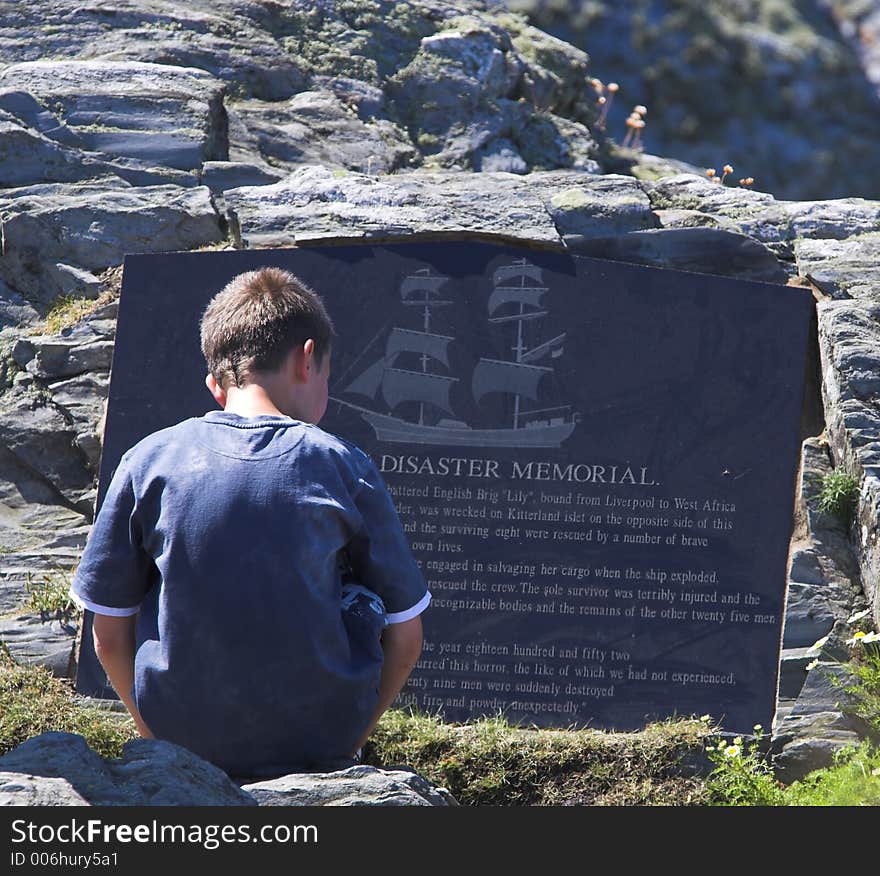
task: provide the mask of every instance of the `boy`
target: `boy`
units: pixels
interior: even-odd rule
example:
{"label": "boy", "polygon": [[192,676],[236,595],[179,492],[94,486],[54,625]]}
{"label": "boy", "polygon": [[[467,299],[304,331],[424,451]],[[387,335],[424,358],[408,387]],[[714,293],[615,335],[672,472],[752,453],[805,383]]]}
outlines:
{"label": "boy", "polygon": [[[319,298],[293,275],[276,268],[265,268],[236,276],[207,306],[201,321],[202,350],[208,364],[207,386],[222,409],[147,436],[120,459],[73,581],[71,594],[94,614],[95,652],[141,733],[181,744],[235,776],[266,777],[302,770],[347,766],[407,679],[421,652],[421,613],[431,600],[377,469],[364,452],[316,427],[327,407],[332,324]],[[359,586],[343,588],[353,575]]]}

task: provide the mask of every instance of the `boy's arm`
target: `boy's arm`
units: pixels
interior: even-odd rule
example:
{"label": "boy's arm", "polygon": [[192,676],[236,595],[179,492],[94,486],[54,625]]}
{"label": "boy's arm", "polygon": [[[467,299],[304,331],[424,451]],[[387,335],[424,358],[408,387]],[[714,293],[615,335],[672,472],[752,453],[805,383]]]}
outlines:
{"label": "boy's arm", "polygon": [[362,747],[382,715],[391,705],[406,682],[412,670],[418,661],[422,647],[422,625],[420,615],[409,620],[389,625],[383,629],[381,642],[384,655],[384,660],[381,672],[378,703],[370,723],[355,748],[355,752]]}
{"label": "boy's arm", "polygon": [[141,736],[147,738],[155,738],[144,722],[135,704],[131,694],[134,678],[135,632],[136,615],[114,616],[95,614],[93,621],[93,640],[96,654],[109,679],[111,684],[132,717]]}

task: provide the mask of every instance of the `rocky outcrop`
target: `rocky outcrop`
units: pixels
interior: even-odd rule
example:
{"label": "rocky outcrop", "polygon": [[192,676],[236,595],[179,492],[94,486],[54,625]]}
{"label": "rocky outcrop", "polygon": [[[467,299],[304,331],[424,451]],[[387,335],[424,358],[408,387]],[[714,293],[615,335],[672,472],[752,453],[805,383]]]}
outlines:
{"label": "rocky outcrop", "polygon": [[[802,203],[712,181],[684,163],[644,154],[623,159],[606,138],[584,76],[598,71],[584,52],[533,28],[491,2],[252,3],[247,0],[197,0],[182,10],[168,1],[60,2],[22,8],[0,33],[0,404],[0,637],[19,659],[44,663],[64,674],[74,637],[25,607],[25,584],[63,578],[75,563],[89,530],[115,327],[111,272],[126,254],[227,246],[280,246],[331,238],[491,237],[650,265],[812,287],[817,301],[816,374],[806,398],[804,436],[825,436],[804,446],[801,525],[793,545],[778,727],[780,755],[826,745],[818,724],[841,730],[839,709],[806,710],[818,678],[805,668],[824,654],[810,646],[835,628],[840,641],[863,592],[880,623],[878,349],[880,203],[855,197]],[[841,465],[861,482],[858,519],[851,531],[815,509],[820,476]],[[102,301],[86,319],[56,333],[42,321],[61,296]],[[266,792],[299,794],[292,786]]]}
{"label": "rocky outcrop", "polygon": [[0,758],[0,805],[106,806],[125,805],[148,806],[327,806],[446,806],[458,804],[447,790],[435,787],[413,771],[380,769],[370,766],[356,766],[328,774],[294,774],[269,781],[238,786],[226,773],[179,746],[161,741],[140,739],[124,744],[121,758],[107,761],[90,748],[82,735],[49,732],[28,740]]}
{"label": "rocky outcrop", "polygon": [[591,76],[620,85],[608,116],[607,131],[620,142],[626,133],[625,118],[636,103],[648,107],[643,137],[649,151],[705,168],[735,167],[736,178],[752,176],[760,188],[786,198],[807,199],[861,195],[880,198],[880,173],[871,160],[880,131],[877,96],[880,92],[880,18],[874,4],[848,0],[782,0],[741,3],[664,0],[621,4],[606,0],[508,0],[509,9],[527,16],[528,21],[589,53]]}
{"label": "rocky outcrop", "polygon": [[373,806],[441,806],[458,805],[454,797],[443,788],[437,788],[415,772],[398,769],[386,770],[366,765],[359,765],[332,773],[320,774],[293,774],[269,781],[242,785],[242,790],[246,791],[262,806],[288,806],[293,805],[326,806],[368,805]]}

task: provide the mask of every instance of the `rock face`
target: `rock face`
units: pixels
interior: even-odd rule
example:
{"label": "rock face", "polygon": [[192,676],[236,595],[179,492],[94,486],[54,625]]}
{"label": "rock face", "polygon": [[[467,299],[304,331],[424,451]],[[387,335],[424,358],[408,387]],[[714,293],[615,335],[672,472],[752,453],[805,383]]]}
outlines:
{"label": "rock face", "polygon": [[608,132],[620,142],[626,132],[625,118],[636,103],[648,108],[644,138],[650,151],[706,168],[732,164],[738,177],[753,176],[761,188],[788,198],[808,199],[859,194],[880,198],[880,171],[869,166],[880,127],[877,96],[880,90],[880,25],[875,4],[846,0],[825,0],[731,3],[718,0],[664,0],[621,4],[606,0],[508,0],[510,10],[524,14],[531,23],[585,50],[591,58],[590,75],[621,86],[608,115]]}
{"label": "rock face", "polygon": [[[196,0],[183,8],[166,0],[63,1],[23,6],[0,29],[0,637],[19,658],[67,671],[73,636],[25,609],[25,583],[63,582],[76,562],[90,528],[115,328],[114,290],[125,253],[228,247],[286,246],[326,238],[402,239],[417,235],[486,235],[643,264],[813,287],[817,305],[814,372],[808,381],[803,436],[824,439],[805,443],[799,515],[793,544],[778,726],[780,756],[803,766],[811,744],[825,752],[854,732],[833,704],[811,711],[817,677],[805,667],[830,655],[810,647],[829,632],[845,657],[846,619],[863,604],[880,624],[880,387],[879,280],[880,202],[853,197],[804,203],[712,181],[685,162],[617,150],[608,140],[585,78],[616,42],[598,37],[622,15],[598,2],[593,56],[535,28],[495,3],[454,0],[256,3],[245,0]],[[847,128],[844,144],[829,126],[821,130],[835,161],[835,190],[821,160],[805,172],[800,150],[816,124],[752,139],[744,163],[762,159],[784,185],[793,179],[831,191],[872,193],[873,164],[855,161],[880,117],[875,113]],[[775,42],[763,35],[755,50],[781,80],[811,64],[843,71],[823,107],[858,114],[863,97],[844,58],[840,23],[807,32],[800,47],[789,29]],[[816,510],[820,481],[833,467],[849,469],[861,484],[857,519],[850,529]],[[718,128],[731,144],[748,131],[752,108],[724,99]],[[48,311],[69,300],[93,308],[89,316],[55,331],[44,321]],[[666,123],[681,131],[687,95],[680,88]],[[648,55],[676,33],[661,30],[645,37]],[[716,44],[729,52],[743,43],[745,26]],[[299,795],[293,784],[259,792]],[[702,11],[698,19],[713,33],[718,22]],[[858,188],[843,186],[850,169],[858,171]],[[682,68],[700,72],[700,52]],[[787,162],[777,161],[784,134]],[[795,76],[791,89],[810,89]],[[861,11],[859,28],[873,26]]]}
{"label": "rock face", "polygon": [[167,742],[139,739],[125,744],[120,760],[105,760],[92,750],[81,735],[51,732],[32,738],[0,758],[0,805],[30,805],[247,806],[354,805],[421,806],[445,806],[458,804],[445,789],[437,789],[415,772],[399,770],[386,771],[369,766],[358,766],[328,774],[295,774],[274,780],[239,787],[221,770],[183,748]]}
{"label": "rock face", "polygon": [[415,772],[400,770],[382,770],[372,766],[360,765],[333,773],[321,774],[293,774],[275,780],[243,785],[242,790],[246,791],[262,806],[289,806],[293,805],[326,806],[368,805],[373,806],[438,806],[459,805],[445,789],[435,787]]}

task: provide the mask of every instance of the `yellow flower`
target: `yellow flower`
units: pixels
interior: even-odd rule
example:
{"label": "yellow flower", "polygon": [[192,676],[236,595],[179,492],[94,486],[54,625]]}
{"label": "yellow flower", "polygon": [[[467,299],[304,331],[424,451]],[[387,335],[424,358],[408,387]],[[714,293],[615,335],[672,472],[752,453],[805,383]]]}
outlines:
{"label": "yellow flower", "polygon": [[711,720],[711,715],[707,714],[700,716],[699,720],[704,723],[709,723]]}
{"label": "yellow flower", "polygon": [[724,750],[725,757],[738,757],[740,754],[740,748],[737,744],[727,746]]}
{"label": "yellow flower", "polygon": [[755,724],[753,728],[754,731],[758,731],[762,730],[762,725],[760,724]]}

